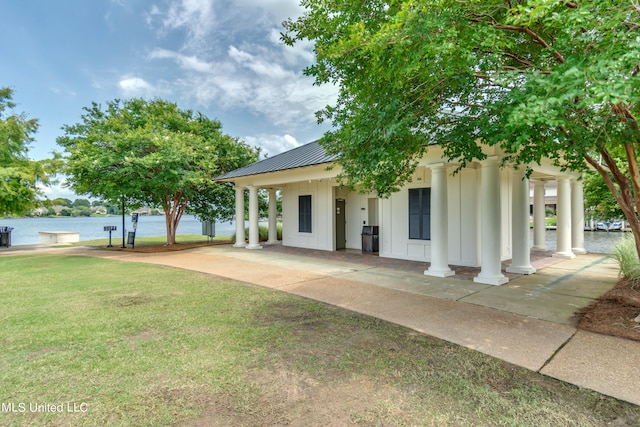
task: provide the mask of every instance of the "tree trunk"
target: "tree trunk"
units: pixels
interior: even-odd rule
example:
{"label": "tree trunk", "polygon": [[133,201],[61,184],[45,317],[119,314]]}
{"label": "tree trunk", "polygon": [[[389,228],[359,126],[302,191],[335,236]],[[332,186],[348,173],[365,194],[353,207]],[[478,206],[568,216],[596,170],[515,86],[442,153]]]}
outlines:
{"label": "tree trunk", "polygon": [[163,208],[165,215],[167,245],[172,245],[176,243],[176,232],[179,223],[188,203],[186,200],[181,200],[181,195],[179,194],[174,195],[171,201],[169,197],[165,197],[165,201]]}
{"label": "tree trunk", "polygon": [[[598,171],[621,208],[630,227],[634,238],[637,255],[640,259],[640,220],[636,211],[636,206],[640,201],[640,194],[632,190],[629,184],[629,180],[625,174],[617,167],[615,160],[606,149],[602,149],[600,153],[608,168],[608,170],[590,156],[585,156],[585,160]],[[630,174],[637,173],[638,169],[638,162],[634,155],[627,158]],[[638,178],[631,176],[631,183],[637,182]]]}
{"label": "tree trunk", "polygon": [[166,244],[168,245],[172,245],[176,243],[175,238],[175,231],[173,217],[173,213],[169,205],[168,210],[165,206],[164,213],[165,211],[166,234],[167,241]]}

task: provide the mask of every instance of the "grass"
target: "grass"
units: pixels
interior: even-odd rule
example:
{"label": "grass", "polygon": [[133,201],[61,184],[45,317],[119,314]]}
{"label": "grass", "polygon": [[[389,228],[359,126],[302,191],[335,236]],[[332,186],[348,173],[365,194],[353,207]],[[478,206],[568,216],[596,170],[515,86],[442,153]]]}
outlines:
{"label": "grass", "polygon": [[[551,217],[546,217],[545,220],[545,226],[550,227],[555,227],[557,224],[557,217],[553,216]],[[532,228],[534,227],[534,222],[532,221],[529,222],[529,227]]]}
{"label": "grass", "polygon": [[[0,425],[150,425],[245,425],[249,426],[294,425],[410,425],[601,426],[614,420],[640,423],[640,408],[521,369],[481,354],[380,320],[269,290],[178,269],[84,257],[35,255],[0,257],[0,394]],[[66,405],[64,413],[30,412],[30,404]],[[75,406],[86,411],[65,412]],[[11,402],[19,412],[9,412]],[[25,413],[19,413],[20,404],[25,404]]]}
{"label": "grass", "polygon": [[[166,244],[166,235],[158,236],[136,237],[135,242],[135,246],[154,246]],[[180,244],[205,243],[209,241],[207,236],[196,234],[185,234],[181,235],[176,235],[176,242]],[[86,240],[74,243],[72,244],[75,246],[91,246],[96,247],[107,246],[109,242],[109,238],[100,238],[102,239]],[[227,235],[216,235],[213,240],[216,241],[231,241],[231,236]],[[121,246],[122,242],[121,235],[118,238],[112,237],[112,246]]]}

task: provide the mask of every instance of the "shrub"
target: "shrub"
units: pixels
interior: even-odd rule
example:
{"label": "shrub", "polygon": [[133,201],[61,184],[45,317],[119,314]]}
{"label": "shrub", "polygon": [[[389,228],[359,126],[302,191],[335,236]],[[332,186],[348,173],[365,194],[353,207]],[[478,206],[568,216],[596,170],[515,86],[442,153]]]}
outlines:
{"label": "shrub", "polygon": [[640,288],[640,260],[636,252],[635,241],[632,234],[629,233],[615,245],[612,256],[619,263],[621,275],[629,282],[632,288]]}

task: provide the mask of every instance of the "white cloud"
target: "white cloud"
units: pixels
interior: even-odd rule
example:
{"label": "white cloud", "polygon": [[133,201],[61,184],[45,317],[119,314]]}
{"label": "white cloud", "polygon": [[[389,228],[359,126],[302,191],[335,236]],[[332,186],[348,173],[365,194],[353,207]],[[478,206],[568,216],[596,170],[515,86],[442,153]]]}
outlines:
{"label": "white cloud", "polygon": [[[215,27],[215,15],[213,5],[213,0],[182,0],[178,2],[172,3],[162,22],[163,28],[167,30],[184,29],[188,35],[186,42],[187,47],[197,48],[206,42],[207,36],[212,32]],[[154,7],[153,12],[160,13],[158,9]]]}
{"label": "white cloud", "polygon": [[295,18],[301,15],[304,10],[299,4],[299,0],[235,0],[238,5],[254,8],[260,8],[271,14],[274,20],[279,23],[290,17]]}
{"label": "white cloud", "polygon": [[285,44],[280,39],[281,35],[281,31],[276,29],[272,29],[269,35],[269,41],[275,46],[281,46],[283,56],[289,65],[297,65],[301,61],[305,64],[310,64],[315,61],[315,57],[313,51],[314,44],[311,41],[305,40],[297,42],[293,47],[283,45]]}
{"label": "white cloud", "polygon": [[193,55],[188,56],[180,53],[171,51],[166,49],[156,48],[148,56],[149,59],[167,59],[174,60],[183,70],[205,73],[212,72],[213,68],[212,64],[202,60]]}
{"label": "white cloud", "polygon": [[313,78],[304,75],[302,69],[314,62],[313,43],[301,42],[292,48],[284,45],[280,40],[281,24],[286,18],[299,16],[303,10],[298,4],[298,0],[179,0],[169,5],[151,6],[148,10],[148,21],[152,27],[160,28],[163,36],[146,56],[154,68],[171,70],[171,66],[160,62],[167,61],[177,65],[172,72],[160,75],[165,81],[163,86],[156,80],[147,80],[153,83],[131,77],[121,82],[121,89],[130,93],[145,94],[164,88],[165,92],[179,94],[184,104],[194,104],[214,111],[224,110],[240,114],[249,111],[248,120],[260,121],[270,128],[281,127],[283,133],[306,129],[316,124],[315,112],[336,101],[338,89],[329,85],[315,86]]}
{"label": "white cloud", "polygon": [[143,79],[138,77],[123,77],[118,83],[119,88],[124,96],[127,97],[148,96],[154,91],[154,87]]}
{"label": "white cloud", "polygon": [[77,95],[76,91],[61,88],[54,86],[52,86],[48,89],[53,93],[61,96],[76,97]]}
{"label": "white cloud", "polygon": [[301,145],[293,136],[286,134],[284,136],[276,135],[261,134],[253,136],[247,136],[242,139],[247,143],[252,146],[262,147],[262,156],[268,155],[270,158],[285,151],[292,149]]}
{"label": "white cloud", "polygon": [[314,112],[335,101],[337,89],[327,85],[320,87],[313,85],[313,79],[303,75],[301,71],[296,72],[285,68],[278,60],[282,58],[281,51],[248,45],[255,52],[249,52],[230,45],[226,56],[214,62],[209,62],[195,56],[189,56],[163,49],[156,49],[149,55],[150,59],[166,59],[176,62],[186,73],[173,83],[180,86],[179,92],[188,97],[196,100],[201,105],[208,106],[214,103],[226,109],[248,109],[257,115],[266,118],[273,125],[294,128],[299,126],[298,121],[307,125],[315,122]]}
{"label": "white cloud", "polygon": [[243,68],[250,70],[259,78],[263,77],[272,80],[281,80],[290,79],[295,77],[295,73],[284,69],[280,64],[268,61],[266,58],[261,58],[239,50],[235,46],[230,46],[228,53],[229,57],[239,64]]}
{"label": "white cloud", "polygon": [[69,188],[65,186],[67,180],[63,180],[60,184],[53,184],[49,186],[45,186],[39,185],[38,188],[43,192],[43,196],[51,200],[58,198],[67,198],[72,200],[78,197],[74,191]]}

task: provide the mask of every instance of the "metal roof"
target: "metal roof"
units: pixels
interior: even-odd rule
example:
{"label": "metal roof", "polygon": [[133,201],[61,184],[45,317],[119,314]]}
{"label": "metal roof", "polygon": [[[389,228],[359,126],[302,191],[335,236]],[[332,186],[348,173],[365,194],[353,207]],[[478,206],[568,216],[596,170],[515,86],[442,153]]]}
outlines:
{"label": "metal roof", "polygon": [[228,180],[235,178],[280,171],[287,170],[331,162],[337,159],[338,155],[328,155],[318,141],[314,141],[266,159],[227,173],[213,179],[217,181]]}

